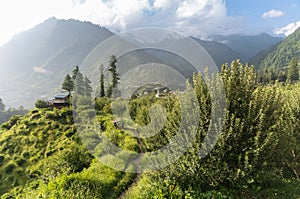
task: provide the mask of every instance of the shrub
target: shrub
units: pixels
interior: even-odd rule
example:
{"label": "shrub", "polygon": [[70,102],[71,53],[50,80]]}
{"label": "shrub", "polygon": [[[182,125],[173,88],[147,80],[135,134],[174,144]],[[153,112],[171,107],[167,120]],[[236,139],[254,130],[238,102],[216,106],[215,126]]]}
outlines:
{"label": "shrub", "polygon": [[59,116],[55,113],[57,112],[51,111],[47,111],[45,114],[45,118],[47,119],[56,120],[58,117]]}
{"label": "shrub", "polygon": [[4,155],[0,155],[0,165],[4,162],[5,158],[5,156]]}
{"label": "shrub", "polygon": [[38,119],[42,116],[38,113],[34,113],[36,114],[32,114],[30,118],[31,120]]}
{"label": "shrub", "polygon": [[10,129],[16,124],[17,124],[20,119],[20,116],[12,116],[9,121],[3,124],[2,126],[7,129],[9,130]]}
{"label": "shrub", "polygon": [[110,104],[110,99],[108,98],[102,97],[104,98],[96,98],[95,101],[95,109],[100,111],[104,109],[103,108],[107,105]]}
{"label": "shrub", "polygon": [[16,161],[17,165],[21,166],[27,161],[23,158],[18,159]]}
{"label": "shrub", "polygon": [[10,174],[16,167],[17,166],[13,163],[11,163],[7,164],[4,168],[4,170],[6,174]]}
{"label": "shrub", "polygon": [[60,155],[60,158],[66,167],[71,169],[72,172],[79,172],[83,170],[84,168],[88,168],[89,167],[93,157],[92,157],[84,147],[80,146],[73,144],[75,145],[72,145],[68,148],[63,150]]}
{"label": "shrub", "polygon": [[38,108],[48,108],[47,102],[43,100],[37,100],[35,103],[35,107]]}

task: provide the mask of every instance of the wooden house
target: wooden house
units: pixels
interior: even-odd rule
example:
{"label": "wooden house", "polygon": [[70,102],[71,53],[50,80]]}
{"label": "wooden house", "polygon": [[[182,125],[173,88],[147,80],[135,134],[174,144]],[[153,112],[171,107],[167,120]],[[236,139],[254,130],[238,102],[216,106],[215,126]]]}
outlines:
{"label": "wooden house", "polygon": [[69,101],[70,95],[67,93],[61,93],[63,94],[58,94],[54,96],[54,99],[47,101],[48,107],[53,108],[62,108],[70,105]]}

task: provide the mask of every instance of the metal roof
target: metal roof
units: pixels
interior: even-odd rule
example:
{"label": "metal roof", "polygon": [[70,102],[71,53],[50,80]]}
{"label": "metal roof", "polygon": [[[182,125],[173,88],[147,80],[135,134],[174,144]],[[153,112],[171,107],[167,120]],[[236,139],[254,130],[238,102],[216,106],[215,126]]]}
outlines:
{"label": "metal roof", "polygon": [[54,96],[56,100],[57,99],[63,99],[69,96],[69,94],[67,93],[60,93],[62,94],[58,94]]}

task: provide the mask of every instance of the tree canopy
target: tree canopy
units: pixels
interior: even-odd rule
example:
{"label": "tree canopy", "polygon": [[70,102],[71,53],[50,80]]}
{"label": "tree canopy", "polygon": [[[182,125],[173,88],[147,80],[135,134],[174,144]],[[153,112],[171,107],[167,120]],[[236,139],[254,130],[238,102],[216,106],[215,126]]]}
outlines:
{"label": "tree canopy", "polygon": [[62,89],[67,91],[67,93],[68,91],[70,96],[71,94],[72,89],[73,91],[73,84],[74,84],[72,79],[70,75],[68,74],[67,74],[62,84]]}
{"label": "tree canopy", "polygon": [[0,98],[0,111],[5,111],[5,107],[6,107],[2,100],[2,98]]}
{"label": "tree canopy", "polygon": [[287,80],[288,82],[292,83],[298,80],[299,80],[299,71],[298,62],[294,57],[290,62],[288,67],[288,71]]}
{"label": "tree canopy", "polygon": [[117,71],[117,65],[116,67],[117,61],[117,60],[116,56],[112,55],[109,62],[109,68],[108,70],[111,74],[111,83],[107,91],[107,97],[112,97],[114,91],[116,91],[118,82],[119,80],[119,75]]}

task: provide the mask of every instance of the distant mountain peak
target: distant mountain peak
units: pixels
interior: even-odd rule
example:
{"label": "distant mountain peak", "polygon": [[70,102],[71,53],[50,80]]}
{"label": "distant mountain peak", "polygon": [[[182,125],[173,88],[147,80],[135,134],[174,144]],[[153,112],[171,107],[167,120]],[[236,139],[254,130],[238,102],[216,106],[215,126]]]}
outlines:
{"label": "distant mountain peak", "polygon": [[300,61],[300,28],[298,28],[295,32],[283,39],[282,41],[261,53],[257,55],[250,60],[252,65],[253,63],[256,67],[261,69],[266,68],[272,67],[273,68],[283,68],[288,65],[289,61],[290,61],[294,58],[299,59]]}
{"label": "distant mountain peak", "polygon": [[224,44],[233,50],[240,54],[247,60],[249,60],[258,53],[269,48],[274,45],[281,41],[283,39],[280,37],[275,37],[270,35],[266,33],[262,33],[255,35],[238,34],[223,36],[225,35],[215,35],[211,36],[212,39],[216,41],[220,42]]}
{"label": "distant mountain peak", "polygon": [[[21,104],[28,107],[38,98],[42,95],[51,94],[51,89],[59,89],[58,83],[60,84],[64,76],[71,71],[75,65],[80,65],[87,55],[100,43],[109,37],[113,35],[109,30],[94,24],[87,22],[83,22],[72,19],[59,19],[52,17],[28,30],[20,33],[7,43],[0,47],[0,86],[0,96],[4,98],[9,102],[7,106],[17,106]],[[39,71],[50,71],[46,74],[54,74],[51,76],[39,73],[35,69],[37,68],[42,69]],[[27,96],[21,94],[19,87],[26,91]],[[54,91],[59,92],[60,90]]]}
{"label": "distant mountain peak", "polygon": [[60,20],[55,17],[51,17],[47,19],[43,22],[45,23],[50,22],[55,22]]}
{"label": "distant mountain peak", "polygon": [[[35,100],[41,96],[52,95],[52,92],[60,92],[60,85],[63,80],[64,76],[72,71],[75,65],[81,65],[86,56],[100,43],[114,34],[104,27],[89,22],[72,19],[59,19],[52,17],[39,24],[29,30],[23,32],[6,44],[0,47],[0,85],[6,89],[0,91],[0,96],[9,102],[8,106],[18,106],[21,104],[25,106],[32,105]],[[216,40],[205,41],[195,38],[194,39],[203,46],[210,55],[219,68],[225,62],[230,62],[234,59],[239,58],[245,61],[245,54],[249,52],[254,54],[257,46],[253,47],[253,44],[257,45],[263,43],[264,39],[256,44],[254,39],[246,40],[251,37],[237,36],[233,36],[231,39],[228,35],[228,43],[225,45]],[[153,57],[160,60],[167,59],[163,53],[158,54],[151,54],[143,53],[144,58],[150,57],[149,59]],[[42,74],[34,71],[34,68],[48,73]],[[93,71],[92,67],[86,71]],[[237,43],[232,42],[239,38]],[[275,44],[271,38],[271,44]],[[173,42],[171,40],[165,42]],[[242,49],[241,51],[237,47]]]}

